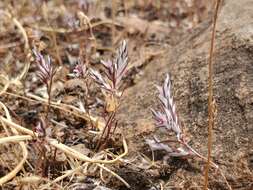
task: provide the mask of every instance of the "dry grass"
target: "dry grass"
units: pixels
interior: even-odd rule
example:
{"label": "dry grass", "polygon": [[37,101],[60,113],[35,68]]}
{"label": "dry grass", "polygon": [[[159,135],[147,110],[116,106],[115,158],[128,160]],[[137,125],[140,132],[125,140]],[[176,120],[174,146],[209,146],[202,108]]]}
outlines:
{"label": "dry grass", "polygon": [[[8,150],[6,155],[13,164],[5,163],[5,158],[0,157],[0,172],[2,166],[7,168],[0,178],[0,187],[7,185],[20,187],[25,186],[31,189],[60,189],[69,188],[78,184],[78,181],[86,176],[92,176],[101,184],[107,184],[111,177],[115,178],[128,188],[131,188],[128,181],[118,173],[121,164],[137,166],[135,167],[145,170],[159,167],[147,158],[142,159],[148,163],[148,167],[143,167],[141,163],[134,164],[126,158],[129,153],[127,140],[121,135],[111,147],[107,146],[88,154],[76,149],[62,141],[57,135],[42,137],[23,121],[16,112],[20,106],[16,102],[21,102],[24,107],[35,104],[43,106],[40,115],[47,114],[47,122],[52,129],[52,123],[50,119],[54,116],[59,117],[64,114],[86,123],[89,128],[85,137],[90,144],[95,143],[89,139],[103,137],[103,132],[106,128],[106,123],[101,117],[104,111],[91,112],[84,110],[86,108],[64,103],[51,95],[51,85],[48,91],[48,97],[36,94],[36,89],[42,88],[33,75],[35,68],[31,49],[37,47],[39,51],[50,54],[55,65],[65,69],[73,66],[72,57],[81,57],[87,67],[95,66],[101,51],[105,57],[109,57],[114,50],[115,45],[124,37],[128,37],[131,44],[130,52],[137,61],[133,62],[131,66],[127,67],[132,72],[146,64],[151,58],[158,57],[166,51],[147,52],[146,45],[154,32],[160,38],[161,32],[167,30],[171,26],[155,25],[149,26],[143,30],[135,24],[122,22],[117,16],[124,13],[127,21],[129,15],[139,13],[135,10],[142,11],[139,22],[147,24],[143,18],[147,16],[147,21],[160,17],[163,21],[167,16],[160,15],[163,3],[149,1],[143,4],[141,0],[136,4],[132,1],[124,1],[122,5],[117,0],[113,0],[110,8],[111,16],[107,16],[103,11],[101,18],[93,19],[89,9],[86,13],[82,8],[75,8],[74,13],[68,12],[66,6],[59,0],[53,2],[43,2],[35,12],[29,5],[33,1],[24,1],[24,4],[16,4],[20,8],[15,9],[9,5],[5,5],[5,10],[1,10],[1,15],[5,15],[6,22],[16,27],[21,35],[20,43],[15,43],[13,49],[8,48],[13,46],[11,35],[6,34],[6,39],[11,38],[6,45],[0,47],[0,51],[5,57],[9,50],[14,58],[21,57],[20,60],[14,60],[18,69],[7,62],[4,66],[12,68],[0,74],[0,82],[2,86],[0,93],[1,99],[0,103],[1,109],[0,121],[1,125],[0,148]],[[46,156],[52,152],[63,155],[65,159],[61,169],[52,172],[49,167],[47,176],[42,175],[36,169],[37,162],[33,158],[38,152],[34,151],[33,146],[36,142],[46,149]],[[187,18],[183,15],[174,15],[173,11],[168,13],[171,24],[176,20],[178,27],[185,31],[198,22],[193,17],[195,13],[201,17],[201,13],[196,5],[192,8],[188,8],[185,2],[179,5],[171,3],[177,8],[190,12]],[[63,26],[64,22],[58,20],[65,19],[74,15],[75,21],[80,25],[69,27]],[[70,118],[65,118],[63,127],[72,129]],[[68,80],[67,76],[55,79],[63,84]],[[105,3],[98,2],[96,6],[106,8]],[[156,10],[155,15],[148,15],[149,10]],[[92,87],[93,92],[101,96],[100,92]],[[92,95],[86,95],[88,100],[95,99]],[[48,160],[42,156],[39,161]],[[31,15],[27,14],[27,9],[31,11]],[[18,74],[13,77],[16,70],[18,70]],[[43,37],[37,37],[41,32]],[[78,46],[76,52],[74,44]],[[87,100],[80,100],[81,104]],[[102,100],[105,105],[107,100]],[[29,24],[26,20],[31,19]],[[109,129],[108,136],[111,138]],[[161,190],[164,185],[160,184]],[[175,29],[173,25],[171,31]],[[52,77],[50,82],[54,82]],[[68,98],[73,96],[68,94]],[[77,100],[82,99],[77,96]],[[212,107],[212,102],[208,104]],[[74,53],[70,52],[73,48]],[[13,56],[17,53],[17,57]]]}
{"label": "dry grass", "polygon": [[218,12],[220,4],[220,0],[217,0],[216,3],[213,20],[212,34],[211,41],[209,56],[208,69],[209,73],[208,82],[208,125],[208,150],[207,163],[205,173],[205,184],[204,189],[207,190],[208,188],[208,177],[211,160],[212,142],[213,130],[212,132],[214,125],[214,111],[215,113],[214,107],[215,101],[213,97],[213,65],[214,49],[215,37],[216,25],[218,14]]}

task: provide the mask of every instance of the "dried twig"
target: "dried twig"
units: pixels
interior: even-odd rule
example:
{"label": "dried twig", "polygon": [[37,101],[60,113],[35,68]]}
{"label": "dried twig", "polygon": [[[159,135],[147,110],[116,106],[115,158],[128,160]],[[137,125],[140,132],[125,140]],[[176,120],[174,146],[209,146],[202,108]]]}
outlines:
{"label": "dried twig", "polygon": [[[18,20],[17,18],[16,18],[7,11],[1,10],[0,13],[1,16],[1,12],[2,13],[10,19],[11,19],[13,23],[14,23],[21,33],[24,39],[25,43],[24,47],[25,49],[25,53],[28,54],[29,54],[30,50],[30,47],[28,38],[27,33],[23,26],[22,25]],[[30,62],[28,61],[27,61],[21,73],[13,82],[16,83],[25,77],[28,71],[30,66]],[[29,55],[26,56],[29,57]]]}
{"label": "dried twig", "polygon": [[[26,146],[24,142],[19,142],[20,147],[21,145],[23,157],[22,159],[16,166],[13,170],[3,177],[0,178],[0,186],[2,185],[6,182],[10,180],[14,177],[15,177],[18,172],[23,168],[23,165],[26,161],[28,156],[28,152]],[[7,108],[1,101],[0,104],[4,111],[7,119],[8,121],[12,122],[11,119],[11,117]],[[16,135],[18,135],[18,131],[14,128],[11,128],[11,131]]]}
{"label": "dried twig", "polygon": [[[103,130],[104,126],[105,126],[104,122],[100,121],[100,119],[84,112],[80,109],[72,105],[64,104],[65,103],[51,101],[51,107],[58,109],[67,113],[69,113],[79,118],[92,122],[93,125],[97,125],[96,126],[99,130]],[[39,102],[43,104],[47,105],[47,99],[46,99],[30,93],[26,93],[27,97],[9,92],[4,92],[2,93],[13,97],[20,98],[27,101],[34,102]]]}
{"label": "dried twig", "polygon": [[[124,152],[120,155],[115,158],[116,159],[108,160],[98,160],[90,158],[79,152],[61,143],[55,139],[49,138],[46,139],[46,140],[48,144],[60,150],[70,156],[78,160],[91,163],[110,164],[114,163],[118,161],[128,153],[128,149],[127,144],[125,139],[123,137],[123,144]],[[38,136],[38,134],[33,132],[32,130],[25,128],[7,119],[2,116],[0,116],[0,120],[4,122],[4,123],[20,132],[30,135],[32,137],[34,137],[34,134],[37,138]],[[26,140],[29,140],[30,138],[31,137],[27,137],[27,139],[23,138]]]}
{"label": "dried twig", "polygon": [[5,137],[0,138],[0,144],[9,143],[14,143],[27,140],[32,140],[33,138],[31,136],[27,135],[19,135],[15,136],[11,136]]}
{"label": "dried twig", "polygon": [[208,188],[208,176],[211,159],[212,139],[212,131],[214,124],[214,117],[213,98],[213,58],[214,46],[215,36],[216,24],[218,13],[219,6],[220,4],[220,0],[217,0],[216,2],[216,6],[214,14],[213,22],[212,35],[210,49],[209,56],[208,71],[209,69],[208,86],[208,120],[209,118],[208,125],[208,154],[206,168],[205,172],[205,176],[204,189],[207,190]]}
{"label": "dried twig", "polygon": [[[54,147],[68,155],[78,160],[86,162],[95,164],[102,168],[120,180],[128,187],[130,187],[128,183],[118,175],[114,172],[104,166],[104,164],[112,164],[122,159],[128,152],[128,148],[125,139],[123,139],[123,143],[124,151],[122,154],[111,160],[103,160],[94,158],[90,158],[67,146],[58,142],[57,140],[46,137],[44,140],[50,145]],[[11,121],[11,119],[8,111],[6,107],[1,102],[1,104],[6,112],[7,118],[0,116],[0,121],[9,126],[17,135],[18,131],[29,135],[15,136],[3,138],[0,138],[0,144],[2,143],[13,142],[19,142],[21,146],[25,144],[24,143],[19,141],[25,141],[34,139],[34,137],[38,137],[39,135],[40,134],[34,132],[15,123]],[[0,179],[0,185],[1,185],[15,177],[17,173],[22,167],[24,163],[26,160],[28,153],[26,149],[23,153],[24,156],[20,163],[15,167],[15,169],[5,176],[1,178]],[[26,147],[20,146],[24,149]]]}

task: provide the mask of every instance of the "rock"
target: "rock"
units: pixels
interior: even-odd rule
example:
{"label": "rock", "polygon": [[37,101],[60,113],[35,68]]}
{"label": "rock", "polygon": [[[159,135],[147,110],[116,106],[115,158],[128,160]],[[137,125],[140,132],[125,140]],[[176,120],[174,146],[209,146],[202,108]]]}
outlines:
{"label": "rock", "polygon": [[[236,0],[227,0],[222,7],[218,16],[214,63],[214,96],[217,108],[217,115],[215,119],[215,123],[213,148],[214,156],[218,156],[214,153],[218,151],[220,145],[222,153],[228,153],[225,159],[237,156],[240,151],[246,154],[253,144],[253,49],[253,0],[247,0],[240,1]],[[125,98],[120,111],[122,116],[127,112],[129,117],[120,117],[121,121],[126,124],[131,132],[124,130],[129,139],[137,144],[144,141],[139,136],[131,135],[136,131],[142,131],[134,127],[146,127],[135,123],[142,119],[143,123],[152,122],[150,108],[157,106],[156,92],[154,84],[160,84],[164,80],[166,72],[169,72],[172,78],[174,97],[179,115],[185,126],[193,136],[192,141],[193,145],[200,144],[196,148],[203,153],[207,153],[208,100],[208,68],[207,61],[209,54],[211,31],[211,22],[207,21],[202,24],[190,34],[186,34],[186,37],[181,39],[176,46],[167,49],[165,56],[156,59],[147,65],[143,72],[143,79],[133,86],[125,91]],[[232,167],[226,168],[227,172],[235,172]],[[238,143],[234,144],[236,138]],[[151,131],[150,135],[155,134]]]}

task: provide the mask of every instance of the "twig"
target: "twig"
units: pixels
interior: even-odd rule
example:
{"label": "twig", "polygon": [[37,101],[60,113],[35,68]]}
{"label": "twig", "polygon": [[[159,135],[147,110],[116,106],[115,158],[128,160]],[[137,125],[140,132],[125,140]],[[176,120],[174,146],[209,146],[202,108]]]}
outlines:
{"label": "twig", "polygon": [[27,158],[28,154],[28,152],[24,143],[25,142],[21,142],[19,143],[22,149],[23,153],[23,157],[19,164],[10,172],[6,175],[5,176],[0,178],[0,186],[1,186],[8,181],[15,177],[18,172],[22,169],[23,165],[25,162]]}
{"label": "twig", "polygon": [[[70,156],[78,160],[91,163],[110,164],[114,163],[118,161],[123,157],[128,154],[128,147],[125,139],[123,137],[123,144],[124,152],[120,155],[115,158],[116,159],[108,160],[99,160],[90,158],[83,154],[69,147],[68,146],[58,142],[56,139],[48,138],[44,139],[46,140],[48,144],[60,150]],[[17,124],[9,120],[2,116],[0,116],[0,120],[2,121],[11,127],[23,133],[25,133],[31,136],[31,137],[38,136],[38,134],[29,129],[28,129]],[[27,140],[30,138],[29,136]]]}
{"label": "twig", "polygon": [[0,138],[0,144],[9,143],[14,143],[27,140],[31,140],[34,138],[29,135],[17,135],[15,136],[4,137]]}
{"label": "twig", "polygon": [[[27,59],[28,57],[29,57],[29,53],[30,49],[28,37],[26,32],[24,28],[20,22],[7,11],[2,11],[1,9],[0,13],[2,13],[10,19],[11,19],[16,26],[20,31],[24,39],[25,43],[25,53],[27,54]],[[12,84],[16,84],[14,85],[20,84],[20,80],[24,78],[26,75],[28,71],[30,66],[30,61],[29,63],[28,59],[21,73],[13,80],[8,80],[7,78],[7,82],[5,84],[3,89],[1,90],[0,95],[6,91],[9,87]]]}
{"label": "twig", "polygon": [[212,35],[210,47],[209,58],[208,68],[209,72],[208,83],[208,119],[209,117],[208,126],[208,154],[206,167],[205,171],[204,190],[207,190],[208,188],[208,178],[210,165],[211,161],[212,141],[212,131],[214,124],[214,118],[213,99],[213,60],[215,36],[216,26],[217,19],[220,2],[220,0],[217,0],[214,14],[213,21]]}
{"label": "twig", "polygon": [[130,185],[122,178],[114,172],[110,170],[101,164],[97,164],[97,165],[105,170],[111,174],[115,177],[117,178],[126,185],[126,187],[130,188]]}
{"label": "twig", "polygon": [[[29,42],[27,34],[24,28],[20,22],[7,11],[3,11],[1,10],[0,12],[3,12],[5,16],[6,15],[9,19],[11,19],[16,26],[20,31],[24,39],[25,43],[24,47],[25,49],[25,53],[28,54],[30,50]],[[26,75],[28,71],[30,66],[30,62],[28,61],[27,61],[24,67],[24,68],[21,73],[14,81],[18,81],[24,78]]]}
{"label": "twig", "polygon": [[[0,178],[0,186],[4,184],[6,182],[10,180],[14,177],[15,177],[18,172],[23,168],[23,165],[26,161],[28,156],[28,152],[26,146],[24,142],[19,142],[19,146],[20,145],[22,149],[23,156],[22,160],[19,163],[13,170],[3,177]],[[3,108],[8,121],[12,122],[11,119],[9,112],[6,106],[1,102],[0,103],[1,107]],[[18,132],[15,128],[11,128],[12,132],[16,135],[18,134]]]}
{"label": "twig", "polygon": [[[51,107],[61,110],[67,113],[69,113],[79,118],[81,118],[88,121],[93,122],[99,130],[102,130],[104,128],[105,124],[96,117],[90,115],[85,113],[78,108],[74,106],[62,103],[51,101]],[[46,105],[48,101],[44,98],[37,96],[33,94],[29,93],[25,94],[29,97],[27,97],[9,92],[3,91],[3,95],[4,94],[15,97],[20,98],[27,101],[35,102],[39,102]],[[1,96],[1,91],[0,94]],[[81,113],[83,114],[78,114]]]}
{"label": "twig", "polygon": [[[105,125],[103,122],[99,121],[97,117],[92,116],[86,113],[85,113],[78,108],[74,106],[62,103],[58,103],[53,101],[51,101],[51,107],[53,107],[64,111],[72,114],[76,116],[84,119],[88,121],[91,121],[98,126],[95,126],[100,129],[103,129]],[[45,104],[47,103],[47,100],[45,99],[30,93],[27,93],[27,96],[32,98]],[[82,113],[82,115],[74,112],[70,110],[72,110]]]}
{"label": "twig", "polygon": [[[11,130],[16,134],[17,134],[19,130],[20,132],[28,134],[29,135],[16,136],[0,138],[0,145],[1,143],[12,142],[18,142],[21,146],[23,150],[23,158],[19,164],[9,173],[5,176],[1,178],[0,179],[0,185],[1,185],[15,177],[18,172],[19,172],[27,158],[28,154],[28,152],[25,146],[24,142],[19,142],[20,141],[32,140],[33,138],[38,136],[38,134],[15,123],[11,121],[11,118],[9,113],[8,110],[4,104],[0,102],[6,114],[7,119],[1,116],[0,115],[0,120],[4,123],[11,127]],[[66,154],[78,160],[88,162],[86,163],[91,163],[95,164],[117,178],[129,188],[130,187],[128,183],[122,178],[114,172],[107,168],[103,165],[101,164],[112,164],[122,159],[128,152],[128,148],[125,139],[123,139],[123,144],[124,150],[123,154],[122,154],[111,160],[106,160],[94,159],[90,158],[67,146],[58,142],[58,141],[54,139],[46,138],[47,143],[56,148],[60,150]]]}
{"label": "twig", "polygon": [[13,21],[13,22],[17,27],[20,31],[24,38],[25,44],[25,50],[29,50],[30,49],[29,45],[29,41],[25,30],[20,22],[7,11],[3,11],[1,9],[1,12],[3,12],[7,17]]}
{"label": "twig", "polygon": [[[66,34],[76,32],[80,32],[84,30],[89,30],[89,28],[88,27],[84,27],[76,30],[71,29],[59,28],[53,28],[45,26],[43,26],[31,25],[33,26],[29,26],[35,29],[37,29],[41,30],[45,32],[51,32],[53,31],[60,34]],[[93,28],[97,27],[101,25],[105,25],[109,24],[112,25],[124,27],[119,23],[113,22],[112,20],[108,19],[107,20],[97,21],[99,22],[92,23],[90,27]]]}

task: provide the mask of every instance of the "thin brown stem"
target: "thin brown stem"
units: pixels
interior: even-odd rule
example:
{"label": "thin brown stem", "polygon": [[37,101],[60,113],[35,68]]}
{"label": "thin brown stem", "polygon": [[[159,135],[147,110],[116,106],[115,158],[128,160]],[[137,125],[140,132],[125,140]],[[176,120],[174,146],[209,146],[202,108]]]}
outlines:
{"label": "thin brown stem", "polygon": [[[194,149],[189,145],[187,143],[183,143],[183,145],[184,145],[192,152],[198,157],[205,161],[206,162],[208,162],[208,159],[207,158],[203,156]],[[210,165],[212,165],[215,169],[219,169],[219,166],[213,162],[211,161],[210,160]]]}
{"label": "thin brown stem", "polygon": [[47,105],[46,116],[48,122],[48,116],[50,111],[51,103],[51,93],[53,80],[53,76],[50,76],[50,80],[48,85],[47,83],[47,87],[48,99],[48,103]]}
{"label": "thin brown stem", "polygon": [[208,69],[209,69],[208,88],[208,119],[209,117],[208,126],[208,153],[207,162],[206,166],[205,173],[204,190],[207,190],[208,188],[208,180],[209,170],[211,162],[212,141],[212,131],[214,124],[214,117],[213,98],[213,61],[214,51],[215,35],[216,25],[219,7],[221,0],[217,0],[213,19],[212,35],[211,40],[209,56]]}
{"label": "thin brown stem", "polygon": [[102,132],[101,136],[97,145],[95,149],[97,150],[100,149],[100,146],[103,139],[104,133],[105,135],[106,129],[107,131],[109,126],[110,127],[111,126],[113,121],[115,117],[115,114],[117,113],[113,112],[112,112],[108,119],[106,124]]}

